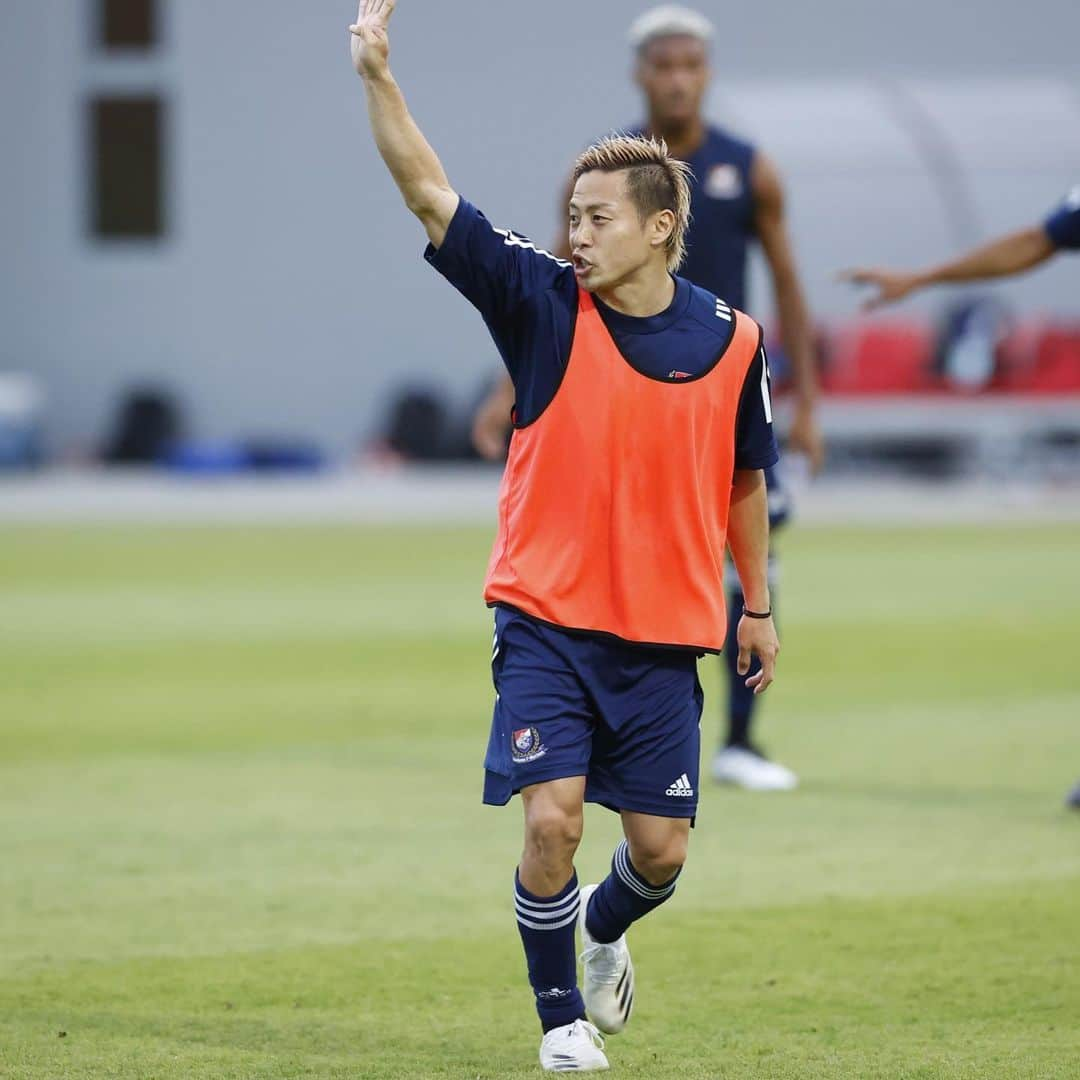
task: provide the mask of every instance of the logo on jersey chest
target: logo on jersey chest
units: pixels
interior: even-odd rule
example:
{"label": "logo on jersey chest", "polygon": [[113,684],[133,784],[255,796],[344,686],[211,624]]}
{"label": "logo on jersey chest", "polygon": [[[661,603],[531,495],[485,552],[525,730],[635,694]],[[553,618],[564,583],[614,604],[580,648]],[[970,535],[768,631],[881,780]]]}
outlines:
{"label": "logo on jersey chest", "polygon": [[668,373],[668,378],[672,380],[677,380],[691,378],[691,373],[677,370],[673,370]]}
{"label": "logo on jersey chest", "polygon": [[511,748],[512,758],[515,763],[526,763],[542,757],[548,751],[541,742],[538,730],[534,726],[513,731],[511,738]]}
{"label": "logo on jersey chest", "polygon": [[734,199],[743,194],[743,185],[741,176],[737,167],[730,163],[714,165],[708,172],[703,185],[705,193],[711,198],[718,199]]}

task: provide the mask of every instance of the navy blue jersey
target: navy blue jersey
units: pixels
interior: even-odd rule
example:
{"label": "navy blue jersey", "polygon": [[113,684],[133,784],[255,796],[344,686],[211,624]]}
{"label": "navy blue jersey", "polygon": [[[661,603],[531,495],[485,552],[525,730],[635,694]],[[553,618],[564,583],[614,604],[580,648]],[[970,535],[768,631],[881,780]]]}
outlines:
{"label": "navy blue jersey", "polygon": [[[429,244],[424,257],[480,311],[516,388],[515,421],[518,427],[532,423],[554,398],[569,359],[578,304],[578,285],[571,264],[555,257],[513,231],[494,228],[476,208],[462,198],[438,251]],[[633,367],[656,379],[698,374],[712,366],[726,345],[731,331],[730,316],[724,317],[714,295],[680,277],[675,278],[675,296],[667,311],[647,318],[635,318],[612,310],[595,297],[596,306],[621,353]],[[763,346],[748,372],[737,421],[736,469],[765,469],[778,461],[768,390],[767,361]]]}
{"label": "navy blue jersey", "polygon": [[1056,247],[1062,249],[1080,249],[1080,186],[1073,188],[1058,207],[1047,219],[1044,224],[1045,231]]}
{"label": "navy blue jersey", "polygon": [[[687,238],[688,255],[679,273],[691,281],[726,300],[732,306],[745,311],[748,246],[755,236],[754,203],[751,186],[751,171],[755,151],[753,146],[714,127],[708,127],[704,143],[686,160],[695,175],[691,183],[691,220]],[[630,134],[645,134],[645,129],[637,126]]]}

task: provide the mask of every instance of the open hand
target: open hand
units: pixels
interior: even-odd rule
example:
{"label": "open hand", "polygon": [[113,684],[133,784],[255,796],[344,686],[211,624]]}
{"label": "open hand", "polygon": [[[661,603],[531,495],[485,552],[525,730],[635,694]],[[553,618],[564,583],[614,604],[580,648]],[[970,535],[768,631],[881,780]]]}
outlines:
{"label": "open hand", "polygon": [[916,275],[871,268],[856,268],[844,271],[839,276],[840,280],[846,281],[858,286],[870,286],[876,289],[876,293],[865,300],[862,305],[863,310],[867,311],[902,300],[918,287],[918,280]]}
{"label": "open hand", "polygon": [[780,647],[774,624],[772,618],[762,619],[751,618],[744,615],[739,621],[737,629],[737,642],[738,646],[737,669],[740,676],[746,676],[750,668],[752,654],[757,654],[761,663],[761,669],[754,675],[746,679],[745,685],[753,690],[755,695],[763,693],[774,680],[776,660]]}
{"label": "open hand", "polygon": [[388,23],[398,0],[361,0],[356,23],[350,26],[352,60],[357,73],[363,76],[379,75],[387,69],[389,53]]}

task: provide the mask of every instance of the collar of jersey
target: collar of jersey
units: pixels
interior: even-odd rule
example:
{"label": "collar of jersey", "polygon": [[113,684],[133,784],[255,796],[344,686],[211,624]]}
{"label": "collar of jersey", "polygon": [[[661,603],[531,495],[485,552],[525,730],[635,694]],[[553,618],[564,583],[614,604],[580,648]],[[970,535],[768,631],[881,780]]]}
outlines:
{"label": "collar of jersey", "polygon": [[641,335],[661,332],[667,329],[685,315],[689,307],[692,295],[692,291],[689,282],[673,275],[675,286],[675,293],[671,304],[664,311],[650,317],[635,317],[616,311],[605,304],[594,293],[593,300],[597,309],[609,331],[615,333]]}

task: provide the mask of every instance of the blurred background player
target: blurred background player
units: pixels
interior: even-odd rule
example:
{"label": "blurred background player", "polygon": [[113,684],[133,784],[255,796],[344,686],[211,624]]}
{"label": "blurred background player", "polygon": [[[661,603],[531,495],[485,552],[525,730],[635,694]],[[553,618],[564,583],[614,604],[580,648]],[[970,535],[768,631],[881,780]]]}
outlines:
{"label": "blurred background player", "polygon": [[[1060,250],[1080,250],[1080,184],[1071,190],[1057,208],[1041,223],[1006,234],[976,249],[931,269],[912,272],[901,272],[882,269],[857,268],[844,273],[843,277],[856,284],[872,286],[876,291],[863,304],[869,310],[902,300],[921,289],[940,284],[973,282],[1015,275],[1031,269],[1045,262]],[[1067,795],[1066,802],[1071,808],[1080,809],[1080,782]]]}
{"label": "blurred background player", "polygon": [[[687,162],[692,170],[692,214],[683,276],[726,300],[733,307],[746,311],[747,260],[750,243],[759,242],[771,275],[782,344],[790,365],[794,395],[793,415],[787,438],[787,452],[803,455],[816,471],[824,453],[815,415],[817,392],[811,324],[801,289],[786,225],[783,188],[776,167],[758,148],[705,121],[702,104],[710,81],[709,44],[715,30],[702,14],[679,5],[665,5],[646,12],[632,24],[628,35],[636,56],[636,80],[645,97],[646,121],[628,132],[663,137],[672,155]],[[727,727],[713,761],[713,779],[753,790],[789,790],[797,785],[795,772],[767,758],[751,737],[757,701],[738,675],[736,650],[729,646],[722,655],[728,675]],[[474,443],[482,455],[495,461],[504,457],[515,395],[512,381],[503,378],[475,415]],[[787,519],[789,507],[776,467],[767,471],[771,528],[776,529]],[[728,566],[729,612],[738,613],[744,604],[737,579]],[[554,252],[565,259],[569,254],[563,233]],[[770,554],[770,584],[775,588],[776,556]],[[737,614],[733,614],[728,639],[732,643]],[[559,207],[565,207],[571,190],[568,185]]]}

